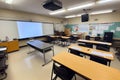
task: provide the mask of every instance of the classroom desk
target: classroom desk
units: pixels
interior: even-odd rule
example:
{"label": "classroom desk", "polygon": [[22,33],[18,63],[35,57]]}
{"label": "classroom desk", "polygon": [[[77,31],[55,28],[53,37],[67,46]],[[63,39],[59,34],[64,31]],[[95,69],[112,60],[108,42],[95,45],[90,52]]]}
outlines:
{"label": "classroom desk", "polygon": [[89,40],[79,39],[78,42],[88,43],[95,44],[100,44],[110,46],[112,45],[112,43],[106,42],[97,41]]}
{"label": "classroom desk", "polygon": [[64,39],[69,39],[71,37],[65,36],[51,36],[49,37],[56,38],[60,37]]}
{"label": "classroom desk", "polygon": [[60,36],[53,36],[55,35],[49,37],[55,38],[58,38]]}
{"label": "classroom desk", "polygon": [[[67,52],[62,52],[56,55],[52,58],[55,64],[56,61],[57,63],[65,66],[74,71],[81,76],[87,79],[88,80],[120,80],[120,71],[111,67],[106,66],[102,64],[100,64],[96,62],[80,57],[73,54],[71,54]],[[52,73],[53,75],[53,70]],[[51,77],[52,79],[52,76]]]}
{"label": "classroom desk", "polygon": [[69,39],[70,37],[65,36],[61,36],[61,38],[65,39]]}
{"label": "classroom desk", "polygon": [[104,50],[99,50],[91,48],[81,46],[75,45],[71,45],[67,47],[70,49],[71,49],[79,51],[83,53],[84,54],[92,56],[96,56],[104,59],[108,61],[109,63],[109,67],[112,60],[114,60],[114,57],[112,52],[102,51]]}
{"label": "classroom desk", "polygon": [[45,57],[45,53],[50,50],[52,49],[53,53],[53,57],[54,55],[54,48],[52,44],[50,44],[37,40],[30,40],[32,41],[28,41],[27,44],[31,47],[43,53],[44,59],[44,64],[42,66],[46,65],[47,63]]}
{"label": "classroom desk", "polygon": [[67,46],[67,45],[69,41],[68,41],[70,37],[64,36],[49,36],[52,38],[56,38],[56,41],[59,41],[57,43],[63,46]]}

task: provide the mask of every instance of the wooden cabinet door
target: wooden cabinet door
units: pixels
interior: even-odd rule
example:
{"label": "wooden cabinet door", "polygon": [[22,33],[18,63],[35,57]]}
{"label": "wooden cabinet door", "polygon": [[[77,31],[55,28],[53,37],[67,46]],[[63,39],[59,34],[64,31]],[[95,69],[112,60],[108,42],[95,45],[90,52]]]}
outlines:
{"label": "wooden cabinet door", "polygon": [[19,50],[19,45],[18,40],[13,40],[15,41],[10,41],[8,45],[8,47],[9,47],[7,51],[10,52],[14,51]]}

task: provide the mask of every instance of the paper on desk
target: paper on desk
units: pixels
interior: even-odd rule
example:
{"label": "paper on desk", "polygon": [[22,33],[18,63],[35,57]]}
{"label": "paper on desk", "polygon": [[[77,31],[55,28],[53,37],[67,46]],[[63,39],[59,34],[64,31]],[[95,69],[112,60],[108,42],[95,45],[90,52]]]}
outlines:
{"label": "paper on desk", "polygon": [[74,46],[75,47],[71,47],[71,49],[80,50],[81,50],[81,48]]}
{"label": "paper on desk", "polygon": [[92,51],[92,54],[100,56],[109,57],[113,57],[112,54],[108,54],[100,52],[94,51]]}

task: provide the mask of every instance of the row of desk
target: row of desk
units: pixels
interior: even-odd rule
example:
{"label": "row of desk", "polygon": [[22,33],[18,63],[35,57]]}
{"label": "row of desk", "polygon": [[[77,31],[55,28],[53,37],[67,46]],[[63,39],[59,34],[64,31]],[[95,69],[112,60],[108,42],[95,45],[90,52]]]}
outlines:
{"label": "row of desk", "polygon": [[[120,80],[120,71],[114,68],[98,63],[84,58],[79,56],[77,56],[73,54],[69,53],[69,51],[67,52],[63,52],[59,53],[52,58],[54,63],[52,64],[57,63],[61,65],[63,65],[68,68],[72,70],[78,74],[79,75],[83,77],[88,80]],[[110,66],[110,62],[114,60],[114,54],[111,52],[104,51],[91,48],[84,47],[82,46],[74,45],[70,45],[69,47],[68,45],[68,49],[73,49],[81,52],[85,54],[86,55],[91,55],[100,57],[105,59],[109,61],[109,64]],[[81,42],[96,44],[101,44],[110,46],[113,44],[106,42],[92,41],[79,39],[78,41]],[[52,76],[51,79],[52,80]]]}
{"label": "row of desk", "polygon": [[71,37],[63,36],[49,36],[54,39],[52,40],[55,40],[55,44],[56,43],[59,45],[64,46],[68,46],[70,41],[69,42],[70,38]]}
{"label": "row of desk", "polygon": [[89,40],[79,39],[78,42],[88,43],[95,44],[99,44],[111,46],[113,44],[108,42],[97,41]]}
{"label": "row of desk", "polygon": [[[112,45],[112,43],[99,41],[89,40],[79,39],[78,42],[88,43],[95,44],[100,44],[110,46]],[[70,37],[66,36],[50,36],[50,37],[55,38],[62,37],[60,38],[66,39],[70,39]]]}
{"label": "row of desk", "polygon": [[[81,76],[87,79],[88,80],[120,80],[120,71],[111,67],[106,66],[95,62],[81,57],[75,55],[67,52],[62,52],[60,53],[59,53],[52,58],[54,62],[54,63],[58,63],[67,67],[75,72]],[[51,75],[51,80],[52,80],[52,76]]]}
{"label": "row of desk", "polygon": [[72,45],[68,46],[68,49],[71,49],[76,50],[83,53],[83,54],[91,56],[96,56],[104,59],[109,62],[109,67],[112,60],[114,60],[114,54],[112,52],[102,51],[104,50],[99,50],[91,48],[80,46],[79,46],[75,44],[76,45]]}

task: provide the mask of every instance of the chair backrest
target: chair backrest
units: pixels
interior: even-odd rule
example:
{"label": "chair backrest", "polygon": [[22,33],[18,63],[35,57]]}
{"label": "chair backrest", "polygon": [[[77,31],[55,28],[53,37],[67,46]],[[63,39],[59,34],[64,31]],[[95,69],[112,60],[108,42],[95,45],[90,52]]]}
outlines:
{"label": "chair backrest", "polygon": [[102,39],[99,37],[95,37],[95,41],[100,41]]}
{"label": "chair backrest", "polygon": [[90,59],[91,60],[102,64],[107,65],[107,61],[104,59],[99,57],[93,56],[91,56]]}
{"label": "chair backrest", "polygon": [[63,66],[58,66],[54,64],[53,65],[53,71],[56,75],[58,77],[62,79],[63,80],[72,80],[72,79],[75,74],[73,71],[66,67],[62,65]]}
{"label": "chair backrest", "polygon": [[90,40],[90,36],[88,34],[85,38],[86,40]]}

